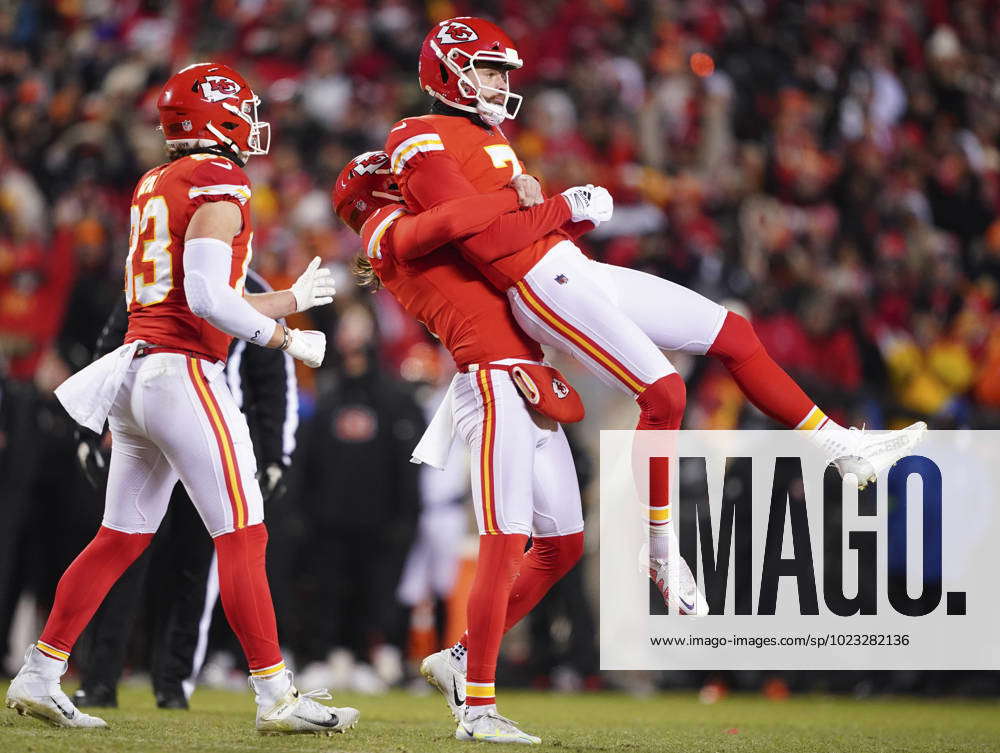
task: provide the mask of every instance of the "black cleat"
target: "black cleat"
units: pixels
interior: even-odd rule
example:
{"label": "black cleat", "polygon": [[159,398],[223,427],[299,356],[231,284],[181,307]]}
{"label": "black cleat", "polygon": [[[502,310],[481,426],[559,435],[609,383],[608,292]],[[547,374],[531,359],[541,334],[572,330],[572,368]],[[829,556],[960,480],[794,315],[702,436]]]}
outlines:
{"label": "black cleat", "polygon": [[82,687],[75,692],[72,696],[72,700],[75,706],[79,708],[118,708],[116,689],[103,685],[96,685],[91,688]]}
{"label": "black cleat", "polygon": [[160,691],[156,693],[156,699],[157,707],[161,709],[172,710],[189,710],[189,705],[186,696],[181,692],[176,693]]}

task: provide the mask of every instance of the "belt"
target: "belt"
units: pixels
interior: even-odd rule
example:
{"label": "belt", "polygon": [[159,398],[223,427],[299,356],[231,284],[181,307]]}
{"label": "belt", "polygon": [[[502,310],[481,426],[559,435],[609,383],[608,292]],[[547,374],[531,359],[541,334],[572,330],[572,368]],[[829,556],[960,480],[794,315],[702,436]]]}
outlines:
{"label": "belt", "polygon": [[201,359],[216,363],[219,359],[213,357],[202,353],[183,349],[154,345],[140,345],[137,349],[133,358],[139,358],[156,353],[173,353]]}
{"label": "belt", "polygon": [[510,372],[515,365],[522,364],[528,364],[543,365],[542,362],[525,359],[512,358],[508,359],[502,359],[497,361],[484,363],[471,363],[461,367],[457,370],[462,373],[472,373],[481,370],[500,370]]}

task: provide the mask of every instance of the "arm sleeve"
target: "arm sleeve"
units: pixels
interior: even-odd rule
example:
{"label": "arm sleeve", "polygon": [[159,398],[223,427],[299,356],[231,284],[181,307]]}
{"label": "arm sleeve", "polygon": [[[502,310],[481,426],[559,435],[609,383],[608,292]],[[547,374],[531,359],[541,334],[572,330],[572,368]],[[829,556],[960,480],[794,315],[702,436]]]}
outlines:
{"label": "arm sleeve", "polygon": [[520,250],[561,227],[571,217],[569,206],[563,197],[559,195],[531,208],[502,215],[481,232],[458,242],[464,256],[478,263],[490,263]]}
{"label": "arm sleeve", "polygon": [[[465,256],[478,263],[489,263],[519,250],[559,228],[570,220],[571,212],[565,199],[560,195],[546,200],[543,204],[524,210],[502,214],[479,232],[458,242]],[[422,209],[435,208],[462,198],[476,197],[482,200],[484,195],[479,193],[462,173],[457,162],[445,152],[437,152],[418,159],[410,159],[404,167],[401,187],[408,206]],[[398,247],[405,245],[397,242]]]}
{"label": "arm sleeve", "polygon": [[218,329],[234,337],[259,345],[267,344],[273,334],[278,322],[256,311],[247,301],[228,284],[232,261],[232,248],[220,240],[212,238],[194,238],[185,243],[183,256],[184,276],[184,290],[189,307],[194,314],[203,318]]}
{"label": "arm sleeve", "polygon": [[595,224],[589,220],[574,221],[569,221],[562,225],[560,230],[568,235],[571,239],[575,240],[586,233],[590,232],[596,228]]}
{"label": "arm sleeve", "polygon": [[482,231],[501,215],[516,210],[518,206],[517,194],[512,188],[506,188],[489,194],[480,194],[449,200],[420,213],[403,217],[397,221],[394,231],[397,258],[404,261],[415,259],[455,240]]}
{"label": "arm sleeve", "polygon": [[[288,466],[295,447],[295,436],[298,426],[298,394],[293,359],[287,353],[277,349],[259,348],[247,348],[243,354],[240,377],[244,390],[243,408],[247,416],[262,468],[274,462]],[[251,270],[247,278],[247,292],[256,293],[269,292],[270,287]]]}

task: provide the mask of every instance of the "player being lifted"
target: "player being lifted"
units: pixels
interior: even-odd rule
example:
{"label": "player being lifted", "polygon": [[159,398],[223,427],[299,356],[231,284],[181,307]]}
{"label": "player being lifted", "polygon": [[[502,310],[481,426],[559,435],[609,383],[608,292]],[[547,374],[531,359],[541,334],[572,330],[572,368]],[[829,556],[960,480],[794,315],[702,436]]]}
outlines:
{"label": "player being lifted", "polygon": [[[573,460],[560,422],[582,418],[582,405],[558,372],[542,364],[542,350],[515,323],[505,298],[463,259],[450,241],[477,233],[498,253],[509,253],[560,227],[571,234],[594,227],[590,222],[573,223],[571,208],[588,191],[578,188],[518,213],[518,193],[506,187],[449,201],[414,216],[403,207],[385,153],[370,152],[357,157],[343,169],[332,194],[336,212],[364,241],[358,265],[370,281],[383,284],[409,313],[424,323],[451,352],[458,369],[442,407],[414,455],[419,459],[441,467],[456,431],[470,448],[473,497],[480,535],[479,560],[469,600],[467,635],[454,647],[425,658],[420,671],[443,694],[459,724],[455,733],[458,740],[532,744],[540,741],[497,713],[494,683],[498,651],[503,633],[520,620],[579,559],[583,545],[583,519]],[[524,191],[533,181],[524,176],[513,181]],[[530,534],[533,546],[525,553],[524,546]]]}
{"label": "player being lifted", "polygon": [[258,99],[238,72],[221,65],[197,63],[170,77],[157,102],[170,161],[144,174],[132,197],[130,246],[125,273],[126,299],[130,314],[125,344],[60,385],[57,395],[74,419],[100,433],[107,417],[113,440],[104,516],[97,535],[62,575],[45,628],[7,691],[7,706],[66,728],[105,727],[105,721],[78,711],[59,686],[76,640],[115,581],[146,548],[162,520],[175,482],[181,480],[215,543],[222,605],[245,653],[257,706],[256,727],[261,733],[332,732],[355,726],[358,710],[321,705],[316,698],[330,698],[323,690],[300,695],[283,663],[265,568],[266,530],[253,450],[245,418],[228,390],[223,369],[232,336],[263,347],[281,348],[314,369],[322,363],[327,342],[323,333],[288,329],[274,319],[332,302],[333,282],[316,257],[291,289],[244,297],[244,282],[251,256],[250,182],[243,168],[248,157],[268,153],[270,127],[257,119]]}
{"label": "player being lifted", "polygon": [[[715,356],[725,365],[750,402],[782,425],[804,431],[844,473],[854,473],[862,489],[881,470],[908,454],[927,428],[921,421],[897,432],[876,435],[842,427],[825,415],[765,351],[748,320],[686,288],[642,272],[589,260],[563,231],[557,230],[511,253],[498,253],[485,238],[474,236],[457,241],[463,257],[507,297],[516,322],[535,340],[570,352],[606,383],[622,389],[635,398],[641,411],[637,429],[679,429],[687,400],[684,383],[662,351],[673,350]],[[442,21],[426,35],[419,58],[420,86],[434,99],[430,115],[403,119],[390,130],[385,149],[408,209],[420,212],[448,200],[496,191],[522,172],[522,166],[499,127],[505,119],[516,117],[522,97],[510,91],[508,75],[523,64],[509,37],[495,25],[479,18],[463,17]],[[667,566],[671,536],[666,476],[649,479],[650,575],[666,598]],[[688,568],[680,562],[682,612],[705,610]],[[592,187],[585,199],[598,220],[609,219],[613,200],[605,189]]]}

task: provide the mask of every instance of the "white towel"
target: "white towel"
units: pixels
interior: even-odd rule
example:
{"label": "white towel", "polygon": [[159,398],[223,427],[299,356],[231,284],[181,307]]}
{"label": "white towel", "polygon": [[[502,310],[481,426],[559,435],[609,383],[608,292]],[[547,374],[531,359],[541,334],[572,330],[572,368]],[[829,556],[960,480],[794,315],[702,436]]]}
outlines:
{"label": "white towel", "polygon": [[453,406],[454,390],[454,380],[453,380],[435,414],[412,454],[410,462],[416,464],[424,463],[442,471],[446,466],[453,440],[454,428]]}
{"label": "white towel", "polygon": [[104,425],[135,352],[142,342],[135,341],[119,347],[78,372],[62,383],[54,393],[72,418],[82,425],[99,434],[103,432]]}

